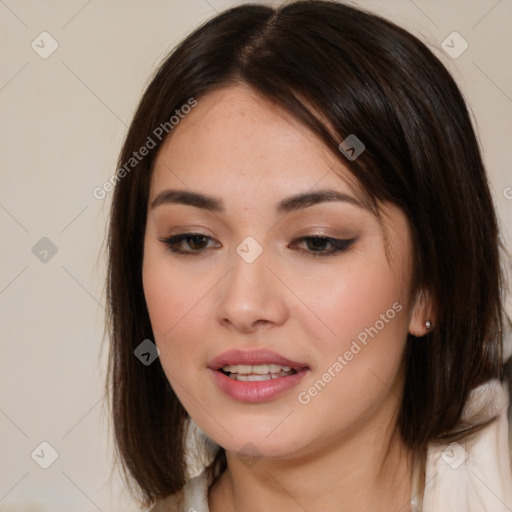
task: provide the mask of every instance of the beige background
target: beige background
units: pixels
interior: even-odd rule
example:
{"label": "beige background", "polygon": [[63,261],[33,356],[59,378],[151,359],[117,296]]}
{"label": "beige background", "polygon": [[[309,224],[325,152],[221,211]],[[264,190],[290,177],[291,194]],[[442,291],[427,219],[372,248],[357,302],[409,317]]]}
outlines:
{"label": "beige background", "polygon": [[[103,184],[113,172],[122,139],[137,102],[154,67],[183,36],[214,13],[237,3],[229,0],[107,1],[101,0],[51,1],[0,0],[0,42],[2,50],[0,73],[1,157],[0,220],[2,232],[0,279],[1,340],[0,379],[0,511],[110,512],[136,510],[116,478],[109,479],[111,462],[108,427],[103,398],[106,350],[101,351],[103,331],[104,273],[103,243],[110,193],[104,201],[93,198],[92,189]],[[473,110],[509,248],[512,240],[512,176],[511,167],[512,69],[510,65],[512,4],[509,0],[446,1],[408,0],[362,0],[354,2],[398,22],[426,42],[454,74]],[[470,44],[467,50],[455,60],[441,49],[442,41],[455,30]],[[40,34],[45,30],[58,42],[58,49],[45,60],[30,47],[33,40],[43,52]],[[30,457],[49,462],[50,449],[37,447],[46,440],[59,455],[49,469],[43,469]],[[45,241],[31,250],[43,236],[51,240],[58,252],[45,254]],[[51,48],[48,36],[44,36],[44,50]]]}

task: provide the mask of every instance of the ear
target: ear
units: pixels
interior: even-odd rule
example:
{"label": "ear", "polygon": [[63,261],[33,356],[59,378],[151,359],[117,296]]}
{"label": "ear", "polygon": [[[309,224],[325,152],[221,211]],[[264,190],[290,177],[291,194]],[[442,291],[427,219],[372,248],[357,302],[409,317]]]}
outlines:
{"label": "ear", "polygon": [[[432,331],[436,324],[436,320],[433,316],[433,306],[430,294],[427,290],[419,290],[416,294],[410,318],[408,332],[414,336],[419,337],[425,336],[427,334]],[[430,323],[430,329],[427,324],[428,320]]]}

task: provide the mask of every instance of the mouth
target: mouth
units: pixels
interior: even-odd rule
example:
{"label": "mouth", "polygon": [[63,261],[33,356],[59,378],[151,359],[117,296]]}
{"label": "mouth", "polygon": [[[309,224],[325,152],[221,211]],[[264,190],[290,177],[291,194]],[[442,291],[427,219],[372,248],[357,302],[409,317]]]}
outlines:
{"label": "mouth", "polygon": [[297,370],[288,366],[276,364],[259,364],[255,365],[226,365],[218,370],[233,380],[254,382],[259,381],[265,381],[290,376],[296,374]]}
{"label": "mouth", "polygon": [[237,401],[253,403],[271,400],[295,387],[303,379],[310,369],[308,365],[288,359],[272,351],[265,349],[259,349],[250,351],[233,350],[219,355],[212,360],[208,366],[212,372],[213,380],[220,391],[231,398]]}

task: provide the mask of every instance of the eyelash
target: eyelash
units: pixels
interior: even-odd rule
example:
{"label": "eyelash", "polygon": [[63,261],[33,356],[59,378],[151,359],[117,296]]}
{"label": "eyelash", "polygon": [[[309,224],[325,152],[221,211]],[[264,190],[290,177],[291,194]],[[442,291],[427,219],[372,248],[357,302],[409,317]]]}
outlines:
{"label": "eyelash", "polygon": [[[315,240],[329,243],[333,248],[328,251],[303,250],[313,257],[325,257],[340,253],[347,251],[356,240],[356,238],[348,239],[340,239],[319,235],[313,235],[309,236],[306,236],[296,239],[293,243]],[[204,248],[196,251],[184,251],[175,247],[183,241],[195,238],[213,240],[211,237],[197,233],[185,233],[166,238],[159,238],[158,240],[167,245],[171,252],[182,255],[193,256],[197,256],[204,252]]]}

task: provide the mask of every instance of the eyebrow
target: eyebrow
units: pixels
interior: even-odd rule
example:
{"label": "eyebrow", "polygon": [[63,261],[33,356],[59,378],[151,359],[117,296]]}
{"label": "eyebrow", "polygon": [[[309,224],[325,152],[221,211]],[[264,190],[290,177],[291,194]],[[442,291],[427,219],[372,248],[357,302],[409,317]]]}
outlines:
{"label": "eyebrow", "polygon": [[163,204],[180,204],[192,206],[203,209],[216,212],[224,212],[225,210],[222,200],[205,194],[181,190],[164,190],[151,202],[151,210]]}
{"label": "eyebrow", "polygon": [[[331,189],[322,189],[316,191],[296,194],[281,200],[276,206],[276,213],[282,214],[306,208],[324,202],[345,202],[357,206],[361,208],[365,208],[362,203],[355,198],[347,194]],[[163,204],[181,204],[195,207],[218,213],[224,213],[226,210],[222,199],[201,193],[182,190],[169,189],[171,190],[165,190],[158,194],[151,204],[151,210]]]}
{"label": "eyebrow", "polygon": [[285,213],[309,207],[324,202],[345,202],[363,208],[362,203],[355,198],[347,194],[331,189],[322,189],[313,192],[301,193],[291,196],[280,201],[276,208],[276,213]]}

